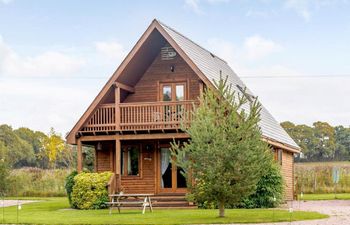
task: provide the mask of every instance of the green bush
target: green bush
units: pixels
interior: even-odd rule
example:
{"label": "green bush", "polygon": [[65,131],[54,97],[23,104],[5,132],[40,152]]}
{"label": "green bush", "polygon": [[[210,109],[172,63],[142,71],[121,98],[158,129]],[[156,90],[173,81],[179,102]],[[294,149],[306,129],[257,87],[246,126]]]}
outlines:
{"label": "green bush", "polygon": [[108,206],[104,203],[108,201],[108,197],[107,184],[112,174],[111,172],[97,173],[89,173],[83,172],[74,177],[74,183],[73,190],[71,198],[73,207],[80,209],[98,209],[105,208]]}
{"label": "green bush", "polygon": [[280,166],[273,162],[268,169],[266,175],[262,176],[257,185],[256,192],[247,198],[243,199],[243,201],[237,207],[244,208],[270,208],[277,207],[283,200],[284,185],[283,178],[281,172]]}
{"label": "green bush", "polygon": [[71,196],[73,189],[74,183],[75,185],[74,178],[78,173],[76,172],[78,171],[73,171],[66,177],[65,182],[65,187],[67,194],[69,202],[69,205],[70,203],[71,207],[74,207],[72,203]]}

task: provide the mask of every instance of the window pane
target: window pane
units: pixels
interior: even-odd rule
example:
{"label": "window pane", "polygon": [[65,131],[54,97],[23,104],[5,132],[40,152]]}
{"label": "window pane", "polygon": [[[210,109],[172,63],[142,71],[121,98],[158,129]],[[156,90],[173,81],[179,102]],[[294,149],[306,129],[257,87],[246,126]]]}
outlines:
{"label": "window pane", "polygon": [[283,152],[280,148],[278,151],[278,161],[280,164],[281,166],[282,164],[282,162],[283,158],[282,158],[283,156]]}
{"label": "window pane", "polygon": [[171,86],[166,85],[168,86],[163,86],[163,101],[171,101],[171,95],[172,97],[171,90]]}
{"label": "window pane", "polygon": [[182,85],[176,85],[176,101],[180,101],[184,100],[184,85],[180,84]]}
{"label": "window pane", "polygon": [[161,148],[160,151],[160,156],[161,176],[161,188],[172,188],[172,172],[171,155],[170,150],[167,148]]}
{"label": "window pane", "polygon": [[124,175],[124,152],[122,149],[121,154],[120,158],[121,162],[120,165],[121,163],[121,175]]}
{"label": "window pane", "polygon": [[128,165],[127,172],[128,170],[128,175],[139,175],[139,149],[137,147],[133,146],[128,148]]}

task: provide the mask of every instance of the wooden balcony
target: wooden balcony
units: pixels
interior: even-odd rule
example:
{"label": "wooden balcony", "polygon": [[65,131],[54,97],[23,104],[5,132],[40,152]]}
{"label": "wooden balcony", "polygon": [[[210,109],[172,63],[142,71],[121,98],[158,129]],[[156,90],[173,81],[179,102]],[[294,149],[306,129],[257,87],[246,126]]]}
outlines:
{"label": "wooden balcony", "polygon": [[179,101],[175,102],[156,102],[134,103],[119,103],[119,119],[116,116],[115,104],[108,104],[100,105],[83,129],[82,132],[101,132],[124,131],[140,131],[163,130],[176,130],[180,129],[181,123],[190,123],[192,116],[191,112],[196,101]]}

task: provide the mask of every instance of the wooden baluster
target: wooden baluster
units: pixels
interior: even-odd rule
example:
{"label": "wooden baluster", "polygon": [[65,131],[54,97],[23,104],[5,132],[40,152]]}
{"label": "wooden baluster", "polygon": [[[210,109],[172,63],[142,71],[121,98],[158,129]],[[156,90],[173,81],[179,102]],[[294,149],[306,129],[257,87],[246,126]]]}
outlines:
{"label": "wooden baluster", "polygon": [[120,88],[116,86],[115,87],[115,118],[116,130],[120,131]]}

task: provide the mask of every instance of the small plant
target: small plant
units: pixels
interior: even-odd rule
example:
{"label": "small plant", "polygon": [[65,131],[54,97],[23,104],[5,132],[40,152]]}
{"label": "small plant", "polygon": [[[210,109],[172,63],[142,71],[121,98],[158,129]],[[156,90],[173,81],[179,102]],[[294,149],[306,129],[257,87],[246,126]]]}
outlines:
{"label": "small plant", "polygon": [[276,163],[272,163],[270,167],[267,170],[266,175],[262,176],[257,185],[256,192],[243,200],[237,207],[244,208],[270,208],[277,207],[281,203],[283,199],[284,185],[283,179],[280,167]]}
{"label": "small plant", "polygon": [[79,174],[74,177],[74,184],[72,193],[71,198],[72,204],[74,208],[83,209],[98,209],[105,208],[108,206],[104,203],[108,201],[108,197],[107,184],[112,174],[111,172],[97,173],[88,173],[84,172]]}

